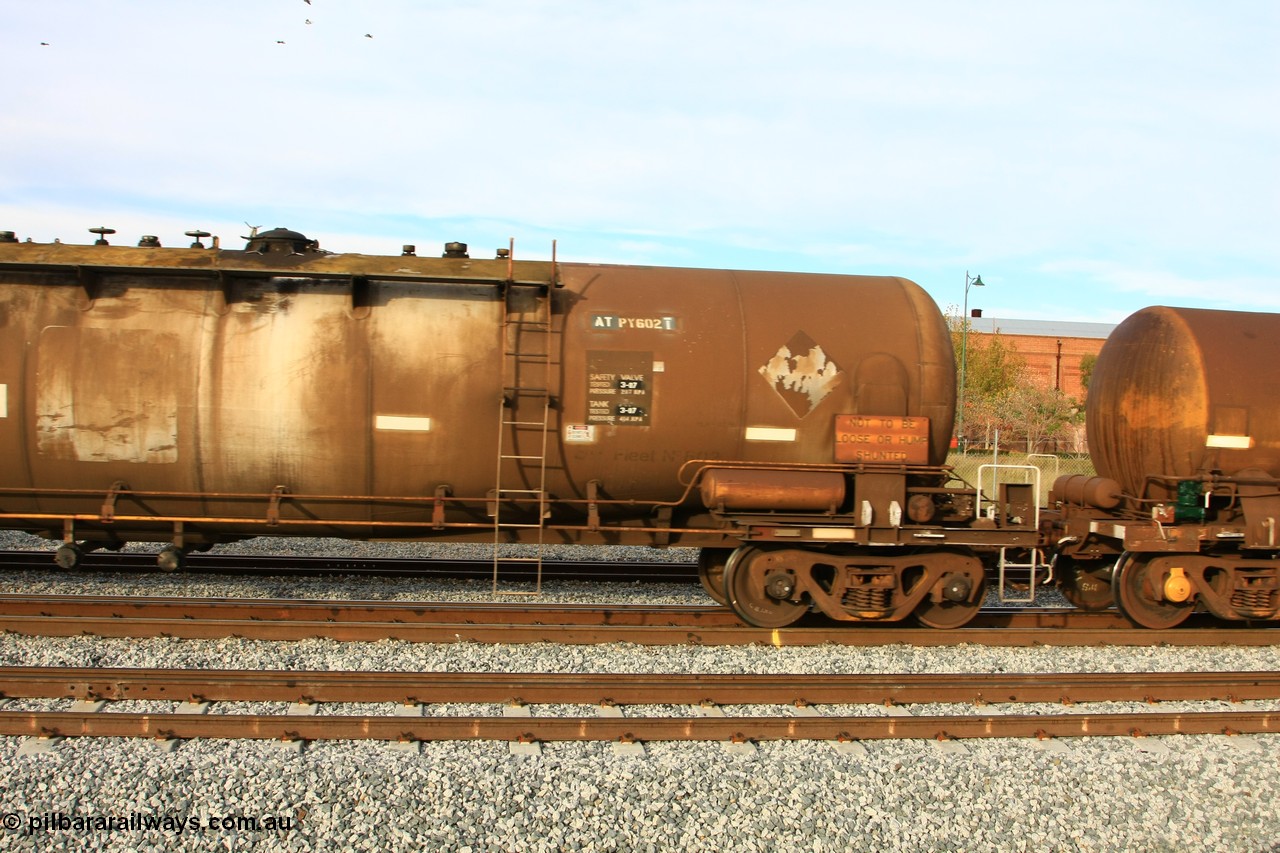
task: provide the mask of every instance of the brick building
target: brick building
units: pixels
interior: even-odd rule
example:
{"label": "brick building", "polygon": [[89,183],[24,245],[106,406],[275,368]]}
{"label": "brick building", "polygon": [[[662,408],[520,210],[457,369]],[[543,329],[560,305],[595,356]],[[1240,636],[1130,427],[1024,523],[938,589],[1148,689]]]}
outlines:
{"label": "brick building", "polygon": [[975,317],[970,319],[969,344],[981,346],[984,337],[998,333],[1004,343],[1014,349],[1026,363],[1028,376],[1037,386],[1048,390],[1059,389],[1067,396],[1083,402],[1085,395],[1081,380],[1081,361],[1085,355],[1097,355],[1110,332],[1116,327],[1112,324],[1084,322],[1044,321]]}

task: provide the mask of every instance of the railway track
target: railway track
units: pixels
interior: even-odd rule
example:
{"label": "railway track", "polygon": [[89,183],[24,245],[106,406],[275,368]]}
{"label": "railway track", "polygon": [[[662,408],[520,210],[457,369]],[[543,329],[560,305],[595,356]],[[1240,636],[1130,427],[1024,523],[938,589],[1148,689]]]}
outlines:
{"label": "railway track", "polygon": [[638,704],[772,704],[776,705],[962,703],[988,704],[1044,702],[1070,704],[1081,702],[1239,701],[1280,698],[1280,672],[1240,672],[989,674],[810,674],[796,675],[724,674],[506,673],[208,670],[73,667],[0,667],[0,697],[122,701],[126,700],[294,702],[298,703],[373,702],[395,703]]}
{"label": "railway track", "polygon": [[1271,622],[1263,626],[1224,625],[1205,618],[1168,631],[1137,629],[1115,611],[1091,612],[1063,608],[986,610],[967,626],[952,630],[921,628],[902,623],[883,625],[831,625],[817,616],[796,627],[772,630],[746,626],[729,609],[716,606],[448,604],[426,602],[142,597],[0,595],[0,630],[27,636],[171,637],[189,639],[237,637],[262,640],[332,639],[341,641],[478,642],[501,643],[549,642],[571,644],[626,642],[650,645],[686,644],[725,645],[757,643],[779,646],[905,644],[931,646],[977,643],[992,645],[1271,645],[1280,644],[1280,627]]}
{"label": "railway track", "polygon": [[[183,573],[198,575],[255,576],[291,576],[304,577],[334,575],[383,577],[491,579],[495,565],[491,559],[451,559],[388,557],[336,557],[193,553],[186,556]],[[579,560],[543,560],[541,577],[545,580],[616,581],[655,583],[698,583],[697,567],[694,563]],[[154,574],[158,572],[155,555],[135,552],[122,553],[98,551],[86,554],[83,564],[72,571],[71,577],[99,572]],[[0,570],[56,570],[53,553],[49,551],[0,551]],[[504,580],[527,582],[535,576],[527,562],[499,560],[499,570]]]}
{"label": "railway track", "polygon": [[[10,698],[76,699],[96,706],[65,711],[0,709],[0,735],[109,737],[428,741],[437,740],[580,741],[722,740],[726,741],[928,739],[1012,737],[1056,738],[1082,736],[1267,733],[1280,731],[1280,714],[1268,711],[1155,711],[1136,713],[998,713],[914,716],[900,708],[903,704],[949,702],[991,703],[1280,699],[1280,674],[1270,672],[1130,674],[768,676],[752,675],[614,675],[200,671],[0,667],[0,693]],[[523,709],[523,714],[448,716],[423,715],[424,703],[485,702]],[[232,701],[298,702],[288,714],[213,713],[213,703]],[[403,703],[399,712],[382,715],[321,714],[323,702]],[[104,712],[106,701],[154,700],[185,701],[177,713]],[[532,716],[529,704],[598,705],[597,716]],[[692,705],[695,714],[626,716],[622,706]],[[828,716],[821,705],[872,704],[883,706],[881,714]],[[720,704],[784,706],[766,714],[725,716]]]}

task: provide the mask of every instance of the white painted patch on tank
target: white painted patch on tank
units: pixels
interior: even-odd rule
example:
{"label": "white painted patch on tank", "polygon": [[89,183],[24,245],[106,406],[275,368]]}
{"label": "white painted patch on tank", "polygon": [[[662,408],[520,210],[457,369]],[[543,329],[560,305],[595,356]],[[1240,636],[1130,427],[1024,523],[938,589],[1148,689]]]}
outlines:
{"label": "white painted patch on tank", "polygon": [[7,399],[7,384],[0,384],[0,418],[8,418]]}
{"label": "white painted patch on tank", "polygon": [[794,442],[797,438],[797,430],[793,428],[747,427],[745,431],[745,439],[749,441]]}
{"label": "white painted patch on tank", "polygon": [[1253,440],[1251,436],[1235,435],[1222,435],[1212,434],[1207,437],[1206,443],[1206,447],[1214,448],[1233,449],[1249,449],[1253,447]]}
{"label": "white painted patch on tank", "polygon": [[378,415],[375,418],[375,429],[382,430],[417,431],[431,431],[431,417],[400,416]]}
{"label": "white painted patch on tank", "polygon": [[36,378],[36,424],[38,452],[53,459],[81,462],[131,462],[155,464],[178,462],[178,400],[172,360],[181,349],[177,335],[132,329],[48,327],[40,333]]}

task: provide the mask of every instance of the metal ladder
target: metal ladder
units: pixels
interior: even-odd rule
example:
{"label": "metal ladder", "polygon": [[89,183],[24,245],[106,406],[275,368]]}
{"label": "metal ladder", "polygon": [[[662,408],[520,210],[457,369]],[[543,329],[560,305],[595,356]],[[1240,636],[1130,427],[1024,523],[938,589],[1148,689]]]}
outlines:
{"label": "metal ladder", "polygon": [[[1030,548],[1030,562],[1024,563],[1012,562],[1007,559],[1005,547],[1001,547],[998,568],[998,600],[1002,603],[1034,603],[1036,596],[1036,571],[1043,564],[1039,562],[1039,548]],[[1026,570],[1028,581],[1026,594],[1022,597],[1016,597],[1008,590],[1008,584],[1022,579],[1020,573],[1006,581],[1006,570]]]}
{"label": "metal ladder", "polygon": [[[552,389],[555,333],[552,316],[552,285],[517,285],[509,281],[504,289],[500,349],[502,356],[503,389],[499,407],[498,442],[492,509],[494,536],[493,559],[493,594],[498,595],[537,595],[541,592],[542,567],[548,504],[546,486],[548,444],[553,403]],[[498,575],[502,563],[526,563],[535,568],[533,589],[501,589]],[[514,531],[516,540],[525,541],[531,538],[536,551],[530,556],[500,558],[500,547]],[[534,504],[537,519],[529,522],[527,509],[515,503]]]}
{"label": "metal ladder", "polygon": [[[1022,523],[1034,530],[1039,528],[1039,500],[1041,469],[1034,465],[1004,464],[991,463],[979,466],[977,487],[975,493],[975,504],[981,514],[984,508],[989,518],[1002,518],[998,523],[1003,523],[1003,515],[1011,508],[1005,503],[1009,497],[1004,490],[1019,486],[1029,490],[1028,508],[1031,513],[1031,519],[1024,518]],[[1007,548],[1001,546],[998,565],[998,600],[1002,603],[1034,603],[1036,596],[1037,572],[1043,565],[1037,548],[1030,548],[1029,562],[1015,562],[1008,559]],[[1026,577],[1027,590],[1024,596],[1016,595],[1011,588]],[[990,495],[997,495],[998,499],[984,498],[983,487],[987,474],[990,474]]]}

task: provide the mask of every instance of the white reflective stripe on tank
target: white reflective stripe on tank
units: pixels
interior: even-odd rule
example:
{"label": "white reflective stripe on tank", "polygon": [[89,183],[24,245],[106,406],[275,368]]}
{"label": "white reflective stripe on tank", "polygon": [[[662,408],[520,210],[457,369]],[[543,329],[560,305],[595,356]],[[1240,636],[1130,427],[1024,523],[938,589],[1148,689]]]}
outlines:
{"label": "white reflective stripe on tank", "polygon": [[7,403],[7,384],[0,384],[0,418],[8,418]]}
{"label": "white reflective stripe on tank", "polygon": [[375,419],[375,428],[379,430],[420,431],[431,431],[431,418],[426,417],[393,416],[377,415]]}
{"label": "white reflective stripe on tank", "polygon": [[747,427],[745,431],[745,440],[753,441],[795,442],[797,437],[797,430],[793,428]]}
{"label": "white reflective stripe on tank", "polygon": [[1207,437],[1206,443],[1206,447],[1214,448],[1235,449],[1248,449],[1253,447],[1253,440],[1251,436],[1231,435],[1222,435],[1212,434]]}

